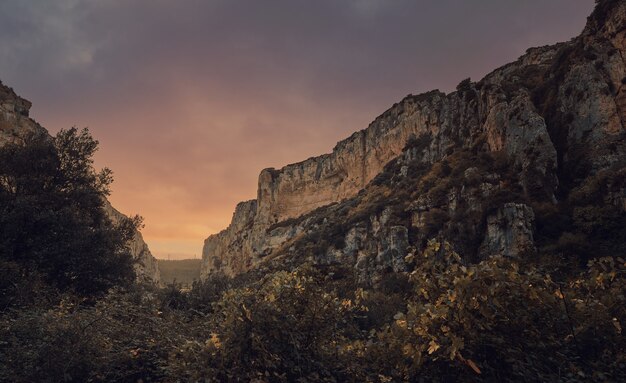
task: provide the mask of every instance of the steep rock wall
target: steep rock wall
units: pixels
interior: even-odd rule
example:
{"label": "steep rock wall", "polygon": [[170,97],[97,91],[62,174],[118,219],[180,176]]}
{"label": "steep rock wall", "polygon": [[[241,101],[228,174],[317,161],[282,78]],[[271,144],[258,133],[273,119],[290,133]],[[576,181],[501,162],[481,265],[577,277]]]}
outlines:
{"label": "steep rock wall", "polygon": [[[135,265],[135,273],[136,271],[138,281],[142,282],[158,284],[160,281],[160,273],[157,260],[152,255],[147,244],[144,240],[140,231],[136,230],[133,238],[128,245],[134,259],[138,261]],[[105,209],[109,217],[114,223],[126,217],[125,215],[113,207],[108,200],[105,203]]]}
{"label": "steep rock wall", "polygon": [[[519,170],[524,193],[556,201],[560,193],[575,181],[582,157],[591,172],[603,169],[624,160],[625,146],[624,113],[626,109],[625,30],[626,4],[618,1],[603,1],[610,4],[605,13],[594,12],[582,34],[572,41],[551,46],[530,49],[515,62],[499,68],[477,83],[463,81],[451,95],[436,91],[416,96],[410,95],[381,115],[365,129],[338,143],[331,153],[281,168],[263,170],[259,177],[257,200],[248,202],[247,214],[235,213],[231,225],[225,230],[206,239],[203,251],[202,277],[219,270],[231,275],[245,271],[255,266],[290,239],[298,237],[308,230],[306,221],[290,224],[291,220],[319,208],[354,196],[379,174],[388,162],[401,155],[411,155],[403,150],[410,141],[429,135],[430,141],[420,161],[432,164],[461,149],[507,153]],[[516,249],[504,249],[510,253],[516,253]]]}
{"label": "steep rock wall", "polygon": [[[296,228],[276,238],[266,232],[271,225],[300,216],[317,208],[353,196],[382,171],[387,163],[401,154],[409,141],[428,134],[433,137],[423,161],[433,163],[443,158],[456,147],[472,147],[483,139],[492,151],[506,150],[528,168],[537,169],[554,184],[556,180],[556,153],[542,117],[537,114],[528,94],[520,93],[508,101],[499,86],[486,86],[479,92],[473,85],[468,89],[447,95],[437,91],[417,96],[409,96],[380,116],[366,129],[356,133],[336,146],[332,153],[287,166],[279,170],[269,169],[262,171],[260,176],[256,211],[253,219],[247,215],[247,225],[238,224],[236,213],[232,224],[224,231],[207,239],[203,251],[203,276],[218,269],[230,274],[246,271],[285,240],[298,234]],[[528,158],[524,150],[533,146],[542,156]],[[554,53],[549,51],[537,59],[549,58]],[[247,229],[237,230],[244,225]]]}
{"label": "steep rock wall", "polygon": [[29,117],[29,111],[32,104],[28,101],[20,97],[11,88],[4,86],[0,81],[0,144],[20,142],[26,136],[30,134],[47,136],[48,132],[44,128]]}

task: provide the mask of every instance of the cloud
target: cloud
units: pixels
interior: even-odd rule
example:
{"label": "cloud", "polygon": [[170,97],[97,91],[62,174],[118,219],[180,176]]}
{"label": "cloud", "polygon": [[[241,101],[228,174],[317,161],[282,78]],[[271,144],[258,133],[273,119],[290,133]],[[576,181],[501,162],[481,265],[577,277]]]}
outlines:
{"label": "cloud", "polygon": [[370,16],[374,15],[384,7],[390,5],[392,2],[385,0],[354,0],[349,2],[357,12],[361,15],[366,16]]}
{"label": "cloud", "polygon": [[2,49],[0,53],[3,75],[28,71],[53,78],[63,78],[78,71],[84,71],[93,64],[93,58],[97,47],[96,43],[85,38],[85,34],[78,27],[80,20],[82,7],[80,0],[42,1],[34,1],[6,0],[0,4],[0,23],[2,27]]}

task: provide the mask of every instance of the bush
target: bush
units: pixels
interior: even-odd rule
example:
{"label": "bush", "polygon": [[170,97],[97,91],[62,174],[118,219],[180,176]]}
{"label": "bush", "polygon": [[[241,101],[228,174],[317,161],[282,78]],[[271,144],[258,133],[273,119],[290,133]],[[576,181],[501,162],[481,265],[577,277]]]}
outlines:
{"label": "bush", "polygon": [[85,305],[82,299],[66,294],[59,304],[48,308],[27,308],[0,316],[0,381],[15,382],[119,382],[154,381],[164,379],[166,371],[165,363],[170,352],[185,343],[182,333],[188,336],[202,336],[202,332],[189,325],[184,316],[178,315],[174,312],[160,312],[159,301],[148,291],[137,290],[129,292],[114,291],[99,301],[95,306]]}
{"label": "bush", "polygon": [[372,371],[388,371],[390,380],[405,381],[420,379],[444,381],[470,381],[480,377],[487,380],[532,381],[623,380],[626,376],[626,343],[621,335],[621,325],[626,319],[626,301],[622,290],[626,287],[626,265],[622,258],[606,258],[590,263],[586,272],[564,284],[558,284],[536,267],[524,269],[509,260],[498,257],[467,267],[449,245],[431,241],[423,256],[416,261],[417,266],[413,276],[415,291],[406,312],[397,314],[393,323],[385,326],[371,340],[373,346],[364,348],[364,364],[372,367]]}
{"label": "bush", "polygon": [[323,279],[311,269],[301,269],[293,272],[278,272],[246,287],[227,291],[214,307],[215,314],[213,333],[204,343],[197,342],[189,343],[173,355],[170,364],[171,373],[179,379],[190,381],[255,381],[322,381],[341,380],[341,373],[336,356],[338,345],[349,332],[349,317],[355,306],[351,301],[339,299],[335,294],[324,289]]}
{"label": "bush", "polygon": [[[626,260],[615,256],[590,261],[586,269],[555,282],[541,264],[521,263],[498,257],[468,266],[447,242],[430,241],[424,252],[412,259],[414,269],[408,280],[400,274],[390,274],[376,290],[358,289],[347,270],[331,266],[315,269],[305,266],[291,272],[283,271],[233,280],[222,277],[215,280],[221,287],[198,286],[189,293],[173,292],[173,287],[161,293],[140,288],[128,291],[114,290],[94,304],[67,293],[53,306],[12,309],[0,315],[0,381],[22,382],[41,381],[93,382],[180,381],[290,381],[313,382],[350,381],[390,382],[396,381],[623,381],[626,377],[626,343],[621,331],[626,319]],[[210,313],[193,309],[196,301],[211,305]],[[167,304],[173,296],[185,303],[186,307]]]}

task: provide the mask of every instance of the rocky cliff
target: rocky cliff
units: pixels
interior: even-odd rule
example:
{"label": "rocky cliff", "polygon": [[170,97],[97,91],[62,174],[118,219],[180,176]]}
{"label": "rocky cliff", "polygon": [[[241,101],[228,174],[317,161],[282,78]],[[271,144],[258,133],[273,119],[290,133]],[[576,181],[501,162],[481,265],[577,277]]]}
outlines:
{"label": "rocky cliff", "polygon": [[[30,102],[20,97],[11,88],[4,86],[0,81],[0,145],[10,142],[21,142],[23,138],[30,134],[48,136],[49,134],[45,128],[29,117],[29,111],[31,106]],[[140,232],[137,231],[132,242],[129,245],[133,256],[138,261],[135,266],[138,278],[141,281],[153,283],[158,283],[160,279],[159,271],[157,261],[152,255]],[[124,215],[112,207],[110,203],[106,200],[105,208],[110,218],[114,221],[118,220]]]}
{"label": "rocky cliff", "polygon": [[625,141],[626,103],[626,3],[604,0],[599,3],[581,35],[565,43],[530,49],[516,61],[497,69],[478,82],[464,81],[450,94],[434,91],[417,96],[409,95],[377,118],[365,129],[338,143],[331,153],[278,169],[265,169],[260,173],[257,199],[239,204],[227,229],[206,239],[203,252],[203,278],[216,270],[232,275],[260,266],[282,263],[304,257],[315,262],[339,262],[353,264],[363,279],[374,279],[384,270],[402,271],[407,268],[406,257],[420,250],[428,236],[457,241],[457,248],[469,258],[499,253],[514,256],[535,252],[546,234],[539,232],[547,205],[561,212],[575,193],[601,174],[610,173],[610,186],[602,185],[603,198],[623,211],[625,200],[623,166],[626,159]]}
{"label": "rocky cliff", "polygon": [[20,142],[27,134],[48,135],[48,132],[40,125],[29,117],[29,111],[32,105],[30,102],[20,97],[11,88],[4,86],[0,81],[0,144],[11,142]]}
{"label": "rocky cliff", "polygon": [[[159,284],[160,280],[160,273],[157,260],[153,256],[150,251],[148,246],[144,240],[141,232],[136,230],[133,238],[128,245],[134,258],[138,260],[135,266],[135,270],[138,280],[142,282],[153,283]],[[116,222],[126,216],[111,205],[109,201],[105,201],[105,209],[108,215],[113,222]]]}

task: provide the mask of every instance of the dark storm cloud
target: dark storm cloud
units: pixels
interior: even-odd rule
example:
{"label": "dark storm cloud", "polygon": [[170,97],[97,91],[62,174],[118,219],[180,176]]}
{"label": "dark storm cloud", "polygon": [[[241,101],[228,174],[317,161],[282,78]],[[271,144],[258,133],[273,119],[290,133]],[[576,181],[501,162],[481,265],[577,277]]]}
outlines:
{"label": "dark storm cloud", "polygon": [[448,91],[466,76],[476,79],[522,54],[527,47],[563,41],[579,33],[593,6],[593,0],[428,0],[418,1],[396,0],[235,1],[100,0],[3,0],[0,4],[0,78],[34,103],[33,116],[52,131],[72,125],[89,125],[102,146],[99,160],[117,171],[114,201],[124,210],[141,212],[147,219],[146,237],[159,252],[171,247],[188,252],[193,240],[200,248],[202,236],[225,225],[237,200],[254,197],[257,172],[263,167],[277,166],[329,151],[337,140],[362,127],[404,95],[437,88]]}

